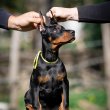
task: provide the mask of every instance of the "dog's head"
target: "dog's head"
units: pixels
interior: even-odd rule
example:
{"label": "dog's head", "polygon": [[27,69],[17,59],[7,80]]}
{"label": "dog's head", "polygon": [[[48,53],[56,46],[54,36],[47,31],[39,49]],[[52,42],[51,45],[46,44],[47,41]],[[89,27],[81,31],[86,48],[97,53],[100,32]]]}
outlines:
{"label": "dog's head", "polygon": [[[73,42],[71,41],[75,40],[75,31],[73,30],[67,30],[62,26],[58,24],[54,16],[50,19],[50,22],[48,26],[42,22],[42,26],[43,28],[41,32],[42,38],[43,39],[50,45],[51,45],[51,49],[55,50],[56,49],[65,44],[68,43]],[[43,19],[43,17],[41,18]],[[43,21],[45,20],[41,20]]]}

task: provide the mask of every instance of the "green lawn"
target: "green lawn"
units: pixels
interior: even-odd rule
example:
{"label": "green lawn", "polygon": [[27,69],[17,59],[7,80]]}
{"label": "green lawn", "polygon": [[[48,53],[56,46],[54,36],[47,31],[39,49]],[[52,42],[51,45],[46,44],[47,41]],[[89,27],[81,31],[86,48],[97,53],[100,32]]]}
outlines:
{"label": "green lawn", "polygon": [[70,106],[71,110],[82,110],[79,105],[79,103],[81,100],[85,100],[92,104],[94,104],[100,107],[105,108],[107,103],[107,99],[106,92],[102,89],[88,89],[90,90],[86,90],[82,92],[78,93],[74,92],[74,90],[70,91],[70,99],[69,97],[70,101]]}

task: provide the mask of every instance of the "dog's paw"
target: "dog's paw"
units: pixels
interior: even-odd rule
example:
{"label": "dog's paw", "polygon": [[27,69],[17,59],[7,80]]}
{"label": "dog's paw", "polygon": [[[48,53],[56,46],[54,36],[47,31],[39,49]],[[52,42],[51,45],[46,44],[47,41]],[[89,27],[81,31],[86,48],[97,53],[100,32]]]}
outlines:
{"label": "dog's paw", "polygon": [[31,104],[27,104],[26,107],[27,110],[34,110]]}

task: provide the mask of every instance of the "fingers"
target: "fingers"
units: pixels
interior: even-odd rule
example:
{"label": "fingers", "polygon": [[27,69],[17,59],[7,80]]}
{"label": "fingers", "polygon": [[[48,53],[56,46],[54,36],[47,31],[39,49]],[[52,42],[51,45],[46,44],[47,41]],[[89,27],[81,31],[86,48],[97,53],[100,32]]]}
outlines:
{"label": "fingers", "polygon": [[[48,17],[51,18],[53,17],[52,14],[53,13],[54,16],[56,17],[57,21],[62,21],[60,22],[66,21],[66,20],[68,16],[68,9],[67,8],[59,7],[54,7],[50,9],[50,10],[52,10],[46,13],[47,18]],[[51,14],[51,11],[53,12]]]}
{"label": "fingers", "polygon": [[[57,8],[59,7],[54,7],[50,9],[50,10],[52,10],[46,13],[46,16],[52,18],[52,14],[53,13],[54,16],[57,17],[58,17],[57,12]],[[51,11],[53,12],[51,14]]]}
{"label": "fingers", "polygon": [[52,12],[55,17],[62,17],[60,18],[64,17],[65,14],[64,14],[66,10],[64,9],[66,8],[60,7],[54,7],[50,9],[51,11],[47,12],[46,16],[52,18],[52,17],[51,10]]}
{"label": "fingers", "polygon": [[[29,17],[28,15],[29,21],[30,22],[40,24],[42,21],[40,14],[36,12],[29,12]],[[44,15],[43,18],[43,22],[46,22],[45,19]]]}

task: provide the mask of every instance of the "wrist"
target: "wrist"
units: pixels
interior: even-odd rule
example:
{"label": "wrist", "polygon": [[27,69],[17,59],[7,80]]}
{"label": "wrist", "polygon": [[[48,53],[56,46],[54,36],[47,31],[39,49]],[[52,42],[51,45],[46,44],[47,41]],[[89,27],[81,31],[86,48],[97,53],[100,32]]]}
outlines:
{"label": "wrist", "polygon": [[78,21],[79,19],[78,14],[78,10],[75,6],[74,8],[70,8],[69,13],[70,13],[67,19],[68,20],[73,20]]}
{"label": "wrist", "polygon": [[12,15],[11,15],[8,20],[8,28],[11,29],[17,30],[21,30],[19,25],[17,23],[16,17]]}

